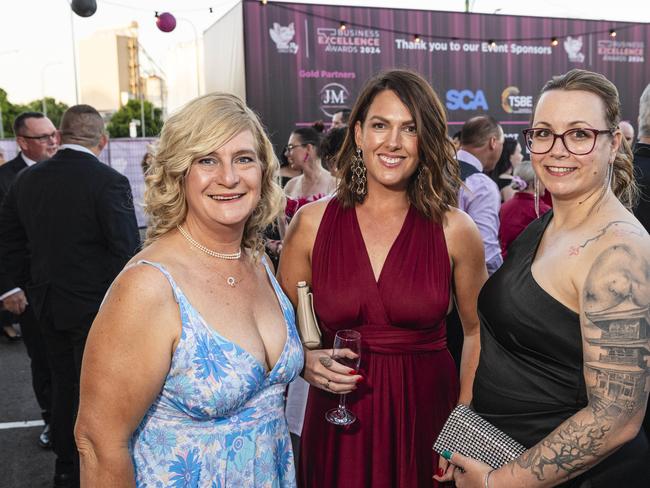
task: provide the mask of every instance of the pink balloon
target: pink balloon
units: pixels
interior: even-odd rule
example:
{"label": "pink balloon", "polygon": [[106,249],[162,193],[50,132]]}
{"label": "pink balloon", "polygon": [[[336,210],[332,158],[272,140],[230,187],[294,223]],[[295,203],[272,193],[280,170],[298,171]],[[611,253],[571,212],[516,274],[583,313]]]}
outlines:
{"label": "pink balloon", "polygon": [[174,30],[176,26],[176,19],[171,13],[167,12],[162,12],[156,20],[157,27],[163,32],[170,32]]}

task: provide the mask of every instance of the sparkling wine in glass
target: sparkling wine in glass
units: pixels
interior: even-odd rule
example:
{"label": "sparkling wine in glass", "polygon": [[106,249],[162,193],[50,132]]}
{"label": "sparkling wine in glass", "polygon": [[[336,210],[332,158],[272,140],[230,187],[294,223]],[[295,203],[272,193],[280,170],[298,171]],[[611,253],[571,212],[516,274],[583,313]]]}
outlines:
{"label": "sparkling wine in glass", "polygon": [[[353,369],[356,371],[359,369],[361,353],[361,334],[354,330],[345,329],[337,332],[334,341],[332,359],[343,365]],[[351,424],[356,421],[356,416],[346,408],[346,394],[340,394],[338,407],[328,411],[326,414],[326,420],[333,424],[341,426],[346,426]],[[344,349],[348,349],[358,356],[354,358],[345,357]]]}

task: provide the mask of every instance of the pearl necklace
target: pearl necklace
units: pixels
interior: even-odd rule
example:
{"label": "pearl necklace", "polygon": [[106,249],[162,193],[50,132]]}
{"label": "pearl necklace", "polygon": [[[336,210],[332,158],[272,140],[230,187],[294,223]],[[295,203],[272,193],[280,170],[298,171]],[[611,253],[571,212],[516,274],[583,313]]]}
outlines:
{"label": "pearl necklace", "polygon": [[181,225],[177,225],[177,228],[183,237],[191,244],[198,249],[207,254],[213,257],[228,260],[236,260],[240,259],[242,252],[241,247],[237,252],[233,253],[223,253],[212,250],[202,245],[193,239],[186,230],[181,227]]}
{"label": "pearl necklace", "polygon": [[[222,253],[209,249],[197,242],[178,224],[177,227],[182,236],[192,245],[201,251],[213,257],[228,260],[236,260],[240,258],[242,253],[241,248],[236,253]],[[234,276],[230,276],[226,277],[217,272],[221,277],[226,279],[226,283],[231,287],[235,287],[237,283],[241,281],[236,279]]]}

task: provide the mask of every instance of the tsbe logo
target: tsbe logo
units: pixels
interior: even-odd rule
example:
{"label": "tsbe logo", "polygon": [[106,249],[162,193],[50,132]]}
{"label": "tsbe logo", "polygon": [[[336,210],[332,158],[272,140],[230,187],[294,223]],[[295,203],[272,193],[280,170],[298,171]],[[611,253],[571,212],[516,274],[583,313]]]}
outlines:
{"label": "tsbe logo", "polygon": [[281,53],[285,53],[296,54],[299,48],[299,46],[294,42],[292,42],[295,32],[294,23],[290,23],[287,27],[283,26],[275,22],[272,29],[269,29],[269,33],[271,38],[275,44],[278,52]]}
{"label": "tsbe logo", "polygon": [[330,83],[322,87],[320,92],[321,110],[326,116],[331,117],[338,111],[344,108],[347,108],[347,102],[349,98],[349,93],[347,89],[344,85],[337,83]]}
{"label": "tsbe logo", "polygon": [[564,48],[567,54],[570,61],[577,63],[583,63],[585,58],[584,54],[580,52],[583,45],[583,41],[581,36],[574,38],[568,36],[564,42]]}
{"label": "tsbe logo", "polygon": [[446,105],[449,110],[475,110],[482,109],[486,111],[488,110],[488,105],[483,91],[479,89],[475,92],[467,89],[463,90],[457,90],[453,89],[446,92]]}
{"label": "tsbe logo", "polygon": [[517,114],[528,114],[532,113],[533,101],[533,96],[528,96],[520,95],[520,91],[518,87],[514,86],[508,86],[503,91],[501,95],[501,104],[503,109],[506,113]]}

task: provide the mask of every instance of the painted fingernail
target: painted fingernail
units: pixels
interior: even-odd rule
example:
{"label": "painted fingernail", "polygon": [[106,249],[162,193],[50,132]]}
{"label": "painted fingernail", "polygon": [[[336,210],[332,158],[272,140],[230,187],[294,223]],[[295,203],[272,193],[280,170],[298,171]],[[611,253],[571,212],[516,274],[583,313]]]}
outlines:
{"label": "painted fingernail", "polygon": [[438,477],[442,477],[444,475],[445,471],[441,468],[437,468],[437,469],[436,473]]}
{"label": "painted fingernail", "polygon": [[356,370],[352,370],[347,374],[352,375],[356,375],[357,373],[357,371]]}
{"label": "painted fingernail", "polygon": [[361,383],[365,381],[365,378],[361,376],[357,379],[357,383]]}
{"label": "painted fingernail", "polygon": [[444,450],[441,452],[441,456],[447,460],[450,460],[452,456],[452,452],[451,452],[448,450]]}

